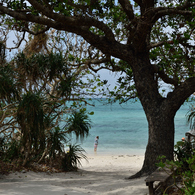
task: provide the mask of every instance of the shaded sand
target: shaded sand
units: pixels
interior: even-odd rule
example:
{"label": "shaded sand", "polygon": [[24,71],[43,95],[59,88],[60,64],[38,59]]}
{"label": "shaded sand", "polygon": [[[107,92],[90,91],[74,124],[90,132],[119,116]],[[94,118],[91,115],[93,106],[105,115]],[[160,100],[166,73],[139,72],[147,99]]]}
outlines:
{"label": "shaded sand", "polygon": [[144,195],[148,194],[148,190],[146,185],[144,181],[145,177],[137,179],[130,180],[124,179],[127,177],[135,173],[141,169],[143,161],[143,156],[119,155],[108,155],[100,156],[95,154],[93,155],[88,155],[88,163],[85,161],[82,162],[83,166],[79,170],[78,172],[60,173],[54,173],[50,174],[46,173],[36,173],[32,172],[20,173],[13,173],[6,176],[0,176],[0,194],[3,195],[91,195],[89,194],[98,195]]}

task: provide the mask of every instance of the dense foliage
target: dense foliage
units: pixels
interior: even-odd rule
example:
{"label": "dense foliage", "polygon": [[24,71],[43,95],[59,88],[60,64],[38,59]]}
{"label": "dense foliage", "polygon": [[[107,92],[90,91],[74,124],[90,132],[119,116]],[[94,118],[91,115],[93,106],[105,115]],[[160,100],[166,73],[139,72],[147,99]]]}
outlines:
{"label": "dense foliage", "polygon": [[[167,187],[163,194],[166,195],[169,190],[171,192],[167,194],[173,194],[175,193],[179,195],[193,195],[195,192],[195,177],[194,179],[195,173],[195,154],[194,141],[192,142],[183,141],[177,143],[175,146],[175,157],[174,161],[169,161],[167,159],[164,163],[163,161],[165,157],[159,157],[160,161],[157,165],[169,174],[172,173],[173,183],[172,185],[168,186]],[[167,169],[171,171],[167,172]]]}
{"label": "dense foliage", "polygon": [[[65,58],[59,53],[40,54],[35,54],[28,57],[23,53],[18,53],[11,61],[7,62],[1,63],[1,73],[2,77],[5,81],[5,87],[2,82],[1,102],[0,100],[1,107],[0,110],[1,118],[0,141],[0,160],[17,164],[25,165],[32,164],[32,162],[41,163],[57,164],[58,168],[62,168],[61,162],[66,158],[65,148],[66,144],[70,145],[70,135],[73,131],[78,138],[82,139],[88,135],[91,124],[90,118],[85,108],[85,103],[82,103],[83,99],[78,92],[80,89],[79,85],[78,72],[75,76],[74,70],[69,67]],[[68,164],[76,168],[80,160],[80,155],[84,157],[83,150],[78,145],[71,154],[73,157],[79,149],[80,153],[74,161]],[[62,83],[66,83],[64,87],[60,87]],[[76,94],[77,98],[73,98]]]}

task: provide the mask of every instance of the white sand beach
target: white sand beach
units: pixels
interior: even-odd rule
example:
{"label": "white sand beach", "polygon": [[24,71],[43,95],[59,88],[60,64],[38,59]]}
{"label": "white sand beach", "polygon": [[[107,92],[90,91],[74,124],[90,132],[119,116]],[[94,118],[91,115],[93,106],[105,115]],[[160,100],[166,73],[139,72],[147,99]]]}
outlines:
{"label": "white sand beach", "polygon": [[6,175],[0,176],[0,194],[3,195],[91,195],[89,194],[98,195],[144,195],[148,194],[148,189],[145,183],[145,177],[137,179],[130,180],[124,179],[127,177],[135,173],[141,169],[143,162],[144,158],[143,156],[127,155],[104,155],[92,154],[88,156],[88,163],[85,161],[83,161],[83,165],[78,172],[58,173],[45,173],[41,172],[37,173],[33,172],[26,172],[24,173],[20,172],[12,173],[6,176]]}

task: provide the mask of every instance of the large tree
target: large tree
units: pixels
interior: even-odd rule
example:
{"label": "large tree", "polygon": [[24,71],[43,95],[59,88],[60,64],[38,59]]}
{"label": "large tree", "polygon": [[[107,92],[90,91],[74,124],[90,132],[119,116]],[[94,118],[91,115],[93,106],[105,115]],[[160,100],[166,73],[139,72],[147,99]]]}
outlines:
{"label": "large tree", "polygon": [[[96,71],[103,68],[124,73],[118,80],[119,86],[116,91],[111,93],[123,102],[133,97],[138,96],[145,112],[148,121],[149,135],[148,144],[146,150],[144,163],[142,168],[136,176],[139,176],[150,173],[156,168],[155,164],[158,156],[165,155],[169,160],[173,159],[174,137],[174,117],[177,111],[184,102],[195,90],[194,54],[193,50],[194,46],[193,38],[194,34],[194,13],[195,1],[191,0],[180,0],[176,1],[166,0],[162,1],[150,0],[106,0],[102,1],[98,0],[51,0],[47,1],[43,0],[14,1],[10,0],[4,0],[0,5],[1,20],[2,29],[6,25],[12,30],[20,31],[22,33],[39,34],[54,29],[61,31],[71,32],[81,36],[89,43],[88,48],[89,54],[93,54],[92,50],[99,55],[89,55],[87,59],[80,64],[80,68],[87,65],[90,70]],[[171,86],[171,90],[167,95],[163,95],[160,90],[161,83],[163,82]],[[37,29],[33,28],[34,24],[39,24],[41,28]],[[102,52],[101,56],[98,51]]]}

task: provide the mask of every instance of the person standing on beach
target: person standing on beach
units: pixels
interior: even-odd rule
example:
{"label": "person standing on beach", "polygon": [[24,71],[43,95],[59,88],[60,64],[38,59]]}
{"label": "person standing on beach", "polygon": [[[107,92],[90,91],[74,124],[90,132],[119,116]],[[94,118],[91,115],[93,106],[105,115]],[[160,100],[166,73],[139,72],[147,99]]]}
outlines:
{"label": "person standing on beach", "polygon": [[96,136],[94,144],[94,152],[98,151],[97,150],[98,143],[99,137],[100,136]]}

